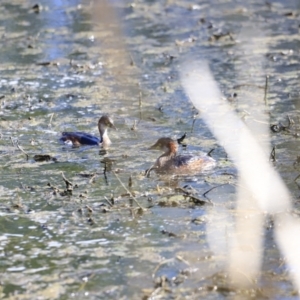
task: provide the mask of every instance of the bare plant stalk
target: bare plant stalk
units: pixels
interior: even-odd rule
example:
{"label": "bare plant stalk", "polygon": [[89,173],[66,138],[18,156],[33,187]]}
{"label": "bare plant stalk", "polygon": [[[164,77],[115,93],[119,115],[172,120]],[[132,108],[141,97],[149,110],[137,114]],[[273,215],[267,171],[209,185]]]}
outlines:
{"label": "bare plant stalk", "polygon": [[127,192],[137,205],[137,206],[143,210],[147,210],[145,208],[141,206],[137,200],[128,189],[121,180],[117,174],[113,171],[112,171],[115,176],[119,182],[122,186]]}
{"label": "bare plant stalk", "polygon": [[26,158],[28,161],[29,157],[29,156],[18,143],[16,143],[16,147],[23,153],[26,155]]}
{"label": "bare plant stalk", "polygon": [[267,74],[265,81],[264,96],[264,102],[266,106],[268,105],[267,100],[268,89],[269,81],[269,77]]}
{"label": "bare plant stalk", "polygon": [[51,125],[52,122],[52,118],[53,119],[54,114],[53,112],[50,116],[50,118],[48,126],[51,127],[52,123]]}

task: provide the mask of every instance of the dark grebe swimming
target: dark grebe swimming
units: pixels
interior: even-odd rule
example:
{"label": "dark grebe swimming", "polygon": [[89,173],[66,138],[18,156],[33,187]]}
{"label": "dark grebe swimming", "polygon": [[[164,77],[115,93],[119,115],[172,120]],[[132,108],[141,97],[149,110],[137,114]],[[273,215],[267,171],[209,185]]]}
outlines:
{"label": "dark grebe swimming", "polygon": [[109,116],[105,115],[104,115],[99,119],[98,123],[98,127],[100,135],[100,138],[94,136],[83,132],[63,132],[61,138],[59,139],[65,143],[72,143],[73,146],[89,145],[93,146],[94,145],[99,145],[103,147],[108,147],[111,143],[111,142],[108,136],[107,131],[108,128],[112,128],[116,129],[113,121]]}
{"label": "dark grebe swimming", "polygon": [[196,173],[209,170],[214,167],[216,163],[214,159],[206,155],[201,156],[185,155],[177,155],[178,143],[171,138],[163,137],[158,140],[150,149],[155,149],[165,151],[156,161],[153,167],[151,167],[151,170],[154,170],[159,173],[164,173],[185,174]]}

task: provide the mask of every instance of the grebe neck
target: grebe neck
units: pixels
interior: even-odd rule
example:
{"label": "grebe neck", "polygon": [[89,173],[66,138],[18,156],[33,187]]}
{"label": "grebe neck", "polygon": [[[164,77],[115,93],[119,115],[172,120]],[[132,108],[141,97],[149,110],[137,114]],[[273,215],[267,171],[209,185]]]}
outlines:
{"label": "grebe neck", "polygon": [[175,152],[170,149],[167,150],[167,151],[160,156],[158,158],[155,164],[155,167],[157,167],[161,168],[167,165],[172,162],[175,157],[176,157],[177,153],[177,151],[175,151]]}
{"label": "grebe neck", "polygon": [[111,142],[108,136],[108,132],[107,127],[102,124],[99,124],[99,128],[100,138],[102,142],[103,146],[107,146],[111,144]]}
{"label": "grebe neck", "polygon": [[173,158],[174,157],[177,155],[178,148],[177,144],[172,141],[173,142],[168,143],[164,148],[164,154],[161,156]]}

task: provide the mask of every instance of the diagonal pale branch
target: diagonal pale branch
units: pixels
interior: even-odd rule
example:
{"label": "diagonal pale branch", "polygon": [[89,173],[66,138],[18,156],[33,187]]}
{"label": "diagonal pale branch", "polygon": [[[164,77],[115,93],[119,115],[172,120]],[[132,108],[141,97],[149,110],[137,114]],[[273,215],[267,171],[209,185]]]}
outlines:
{"label": "diagonal pale branch", "polygon": [[[184,89],[196,108],[201,111],[204,120],[221,145],[223,145],[228,154],[237,167],[243,189],[239,189],[238,198],[237,222],[239,229],[231,240],[231,247],[229,255],[229,270],[231,278],[239,287],[252,285],[259,273],[260,269],[262,250],[263,217],[266,212],[274,215],[277,242],[289,265],[290,273],[296,287],[300,291],[300,261],[298,253],[300,245],[300,221],[289,214],[292,208],[291,197],[287,188],[269,161],[268,153],[256,137],[238,117],[232,109],[222,98],[221,93],[206,63],[195,64],[194,62],[182,65],[181,78]],[[248,225],[256,224],[255,229]]]}
{"label": "diagonal pale branch", "polygon": [[[230,106],[222,99],[222,95],[208,68],[207,64],[199,64],[195,68],[195,64],[186,66],[181,73],[181,80],[187,94],[197,109],[203,112],[203,119],[218,140],[224,147],[230,157],[235,163],[242,177],[247,177],[246,183],[248,188],[251,192],[256,200],[261,210],[271,213],[280,213],[291,209],[290,200],[290,195],[277,172],[273,168],[269,162],[268,156],[243,122],[237,116],[232,110]],[[263,179],[264,180],[258,175],[263,174]],[[276,185],[276,189],[270,188]]]}
{"label": "diagonal pale branch", "polygon": [[132,194],[128,188],[126,187],[117,174],[113,171],[113,173],[121,185],[127,192],[137,205],[138,207],[144,211],[147,210],[147,209],[142,206],[141,205],[138,201]]}

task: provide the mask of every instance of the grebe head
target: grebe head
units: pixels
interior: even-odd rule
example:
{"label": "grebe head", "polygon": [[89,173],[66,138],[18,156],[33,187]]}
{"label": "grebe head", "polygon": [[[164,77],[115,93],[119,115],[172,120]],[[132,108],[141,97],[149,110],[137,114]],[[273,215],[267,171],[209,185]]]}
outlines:
{"label": "grebe head", "polygon": [[100,134],[102,135],[107,128],[112,128],[116,130],[116,127],[114,126],[114,122],[111,117],[108,116],[108,115],[104,115],[99,119],[98,124],[98,126]]}
{"label": "grebe head", "polygon": [[163,151],[166,153],[172,154],[176,154],[178,149],[178,147],[177,142],[170,138],[165,137],[161,137],[163,138],[158,139],[156,143],[150,147],[150,149],[154,149]]}

